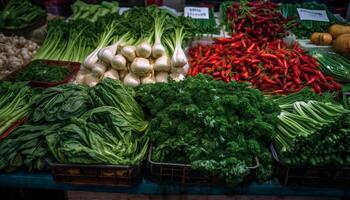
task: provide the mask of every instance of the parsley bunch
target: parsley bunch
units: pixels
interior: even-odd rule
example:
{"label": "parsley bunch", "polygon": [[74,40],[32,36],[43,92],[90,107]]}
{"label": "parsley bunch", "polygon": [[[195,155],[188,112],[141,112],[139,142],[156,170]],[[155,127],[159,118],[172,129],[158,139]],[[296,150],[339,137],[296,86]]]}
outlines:
{"label": "parsley bunch", "polygon": [[249,173],[248,167],[255,165],[254,156],[258,156],[262,165],[258,170],[258,178],[262,181],[267,179],[272,174],[272,159],[267,147],[275,133],[276,120],[280,110],[278,104],[264,97],[260,91],[250,88],[248,84],[232,82],[228,84],[202,75],[198,75],[179,82],[162,83],[143,85],[137,89],[137,99],[153,118],[150,122],[148,133],[154,145],[152,160],[166,162],[192,164],[194,168],[217,174],[222,177],[230,184],[234,185],[242,182]]}

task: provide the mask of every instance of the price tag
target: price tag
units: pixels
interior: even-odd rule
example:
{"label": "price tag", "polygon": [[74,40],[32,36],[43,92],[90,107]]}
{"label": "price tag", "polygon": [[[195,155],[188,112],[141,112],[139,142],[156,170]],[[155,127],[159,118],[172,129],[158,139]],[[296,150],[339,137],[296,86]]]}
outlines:
{"label": "price tag", "polygon": [[188,16],[195,19],[209,19],[209,8],[205,7],[185,7],[184,10],[184,16]]}
{"label": "price tag", "polygon": [[299,16],[300,20],[307,20],[318,21],[329,22],[329,19],[326,11],[324,10],[314,10],[299,8],[297,8],[297,9]]}
{"label": "price tag", "polygon": [[119,14],[121,15],[126,11],[130,9],[129,7],[120,7],[119,10]]}

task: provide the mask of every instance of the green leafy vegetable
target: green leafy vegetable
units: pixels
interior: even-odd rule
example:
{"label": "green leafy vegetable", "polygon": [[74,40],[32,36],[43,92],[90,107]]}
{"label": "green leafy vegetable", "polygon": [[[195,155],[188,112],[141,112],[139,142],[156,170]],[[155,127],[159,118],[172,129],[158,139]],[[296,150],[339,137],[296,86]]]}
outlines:
{"label": "green leafy vegetable", "polygon": [[258,170],[259,180],[265,180],[272,174],[272,159],[270,153],[266,147],[275,135],[276,120],[280,110],[277,104],[266,98],[257,90],[249,88],[247,84],[232,82],[228,84],[201,75],[178,82],[171,82],[167,84],[158,84],[143,85],[137,89],[137,98],[152,117],[148,133],[154,146],[151,158],[156,161],[191,164],[195,168],[218,174],[230,183],[235,184],[242,182],[249,172],[248,166],[255,166],[254,156],[262,157],[262,166]]}
{"label": "green leafy vegetable", "polygon": [[73,117],[79,117],[93,107],[91,98],[88,93],[88,87],[78,85],[70,84],[66,85],[62,85],[55,87],[49,88],[43,91],[42,95],[37,99],[35,103],[35,108],[31,120],[34,122],[55,122],[67,120]]}
{"label": "green leafy vegetable", "polygon": [[0,135],[13,125],[16,122],[30,115],[32,111],[32,107],[35,100],[39,91],[32,89],[23,82],[12,83],[8,82],[1,82],[0,85]]}
{"label": "green leafy vegetable", "polygon": [[47,165],[44,159],[50,154],[48,147],[46,143],[45,136],[54,129],[57,129],[61,126],[58,124],[50,125],[46,124],[44,125],[23,125],[14,130],[4,141],[0,142],[0,170],[13,171],[22,168],[26,168],[30,170],[30,171],[47,169]]}
{"label": "green leafy vegetable", "polygon": [[32,4],[30,0],[9,0],[5,7],[0,13],[0,27],[3,28],[18,28],[29,24],[33,22],[39,18],[45,17],[47,12],[38,6]]}
{"label": "green leafy vegetable", "polygon": [[22,71],[18,72],[16,76],[16,81],[32,81],[55,82],[59,82],[64,80],[71,72],[71,71],[68,67],[44,64],[46,63],[39,61],[33,61]]}

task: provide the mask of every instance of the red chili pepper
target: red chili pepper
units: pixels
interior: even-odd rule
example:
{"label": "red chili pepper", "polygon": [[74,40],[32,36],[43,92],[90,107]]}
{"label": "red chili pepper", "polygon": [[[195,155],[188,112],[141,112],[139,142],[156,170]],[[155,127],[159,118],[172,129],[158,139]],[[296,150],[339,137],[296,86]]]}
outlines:
{"label": "red chili pepper", "polygon": [[254,42],[247,50],[247,53],[250,53],[248,54],[252,53],[252,52],[256,45]]}
{"label": "red chili pepper", "polygon": [[338,83],[333,80],[331,81],[333,85],[336,90],[341,90],[342,86],[342,85]]}
{"label": "red chili pepper", "polygon": [[311,80],[310,78],[306,84],[307,85],[313,84],[318,78],[319,77],[315,76],[311,78]]}
{"label": "red chili pepper", "polygon": [[313,90],[314,88],[315,93],[321,94],[322,93],[321,90],[320,86],[318,84],[314,83],[313,86]]}
{"label": "red chili pepper", "polygon": [[288,82],[283,86],[283,90],[285,90],[289,88],[289,87],[293,85],[293,82]]}
{"label": "red chili pepper", "polygon": [[264,75],[263,80],[265,82],[271,84],[277,84],[277,82],[271,79],[266,75]]}
{"label": "red chili pepper", "polygon": [[321,81],[326,82],[328,81],[326,79],[325,76],[322,74],[323,73],[317,70],[315,70],[316,74],[317,74]]}

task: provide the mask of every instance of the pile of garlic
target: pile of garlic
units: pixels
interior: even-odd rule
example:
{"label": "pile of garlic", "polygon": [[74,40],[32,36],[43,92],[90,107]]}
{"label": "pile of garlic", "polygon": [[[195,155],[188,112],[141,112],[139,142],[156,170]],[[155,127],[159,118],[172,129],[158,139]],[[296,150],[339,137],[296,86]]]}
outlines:
{"label": "pile of garlic", "polygon": [[187,73],[189,67],[187,62],[180,66],[172,61],[173,60],[166,53],[165,49],[159,49],[157,42],[152,46],[149,42],[145,41],[135,46],[133,45],[128,45],[123,42],[118,42],[106,47],[99,49],[97,49],[88,56],[82,65],[80,70],[76,78],[76,83],[92,86],[96,85],[100,80],[107,77],[123,81],[124,84],[128,86],[135,87],[141,84],[147,84],[159,82],[168,82],[169,77],[174,80],[183,80]]}
{"label": "pile of garlic", "polygon": [[2,34],[0,34],[0,79],[2,79],[14,72],[18,70],[23,66],[29,63],[31,59],[34,55],[39,47],[39,45],[32,41],[28,40],[23,37],[13,36],[9,37]]}

